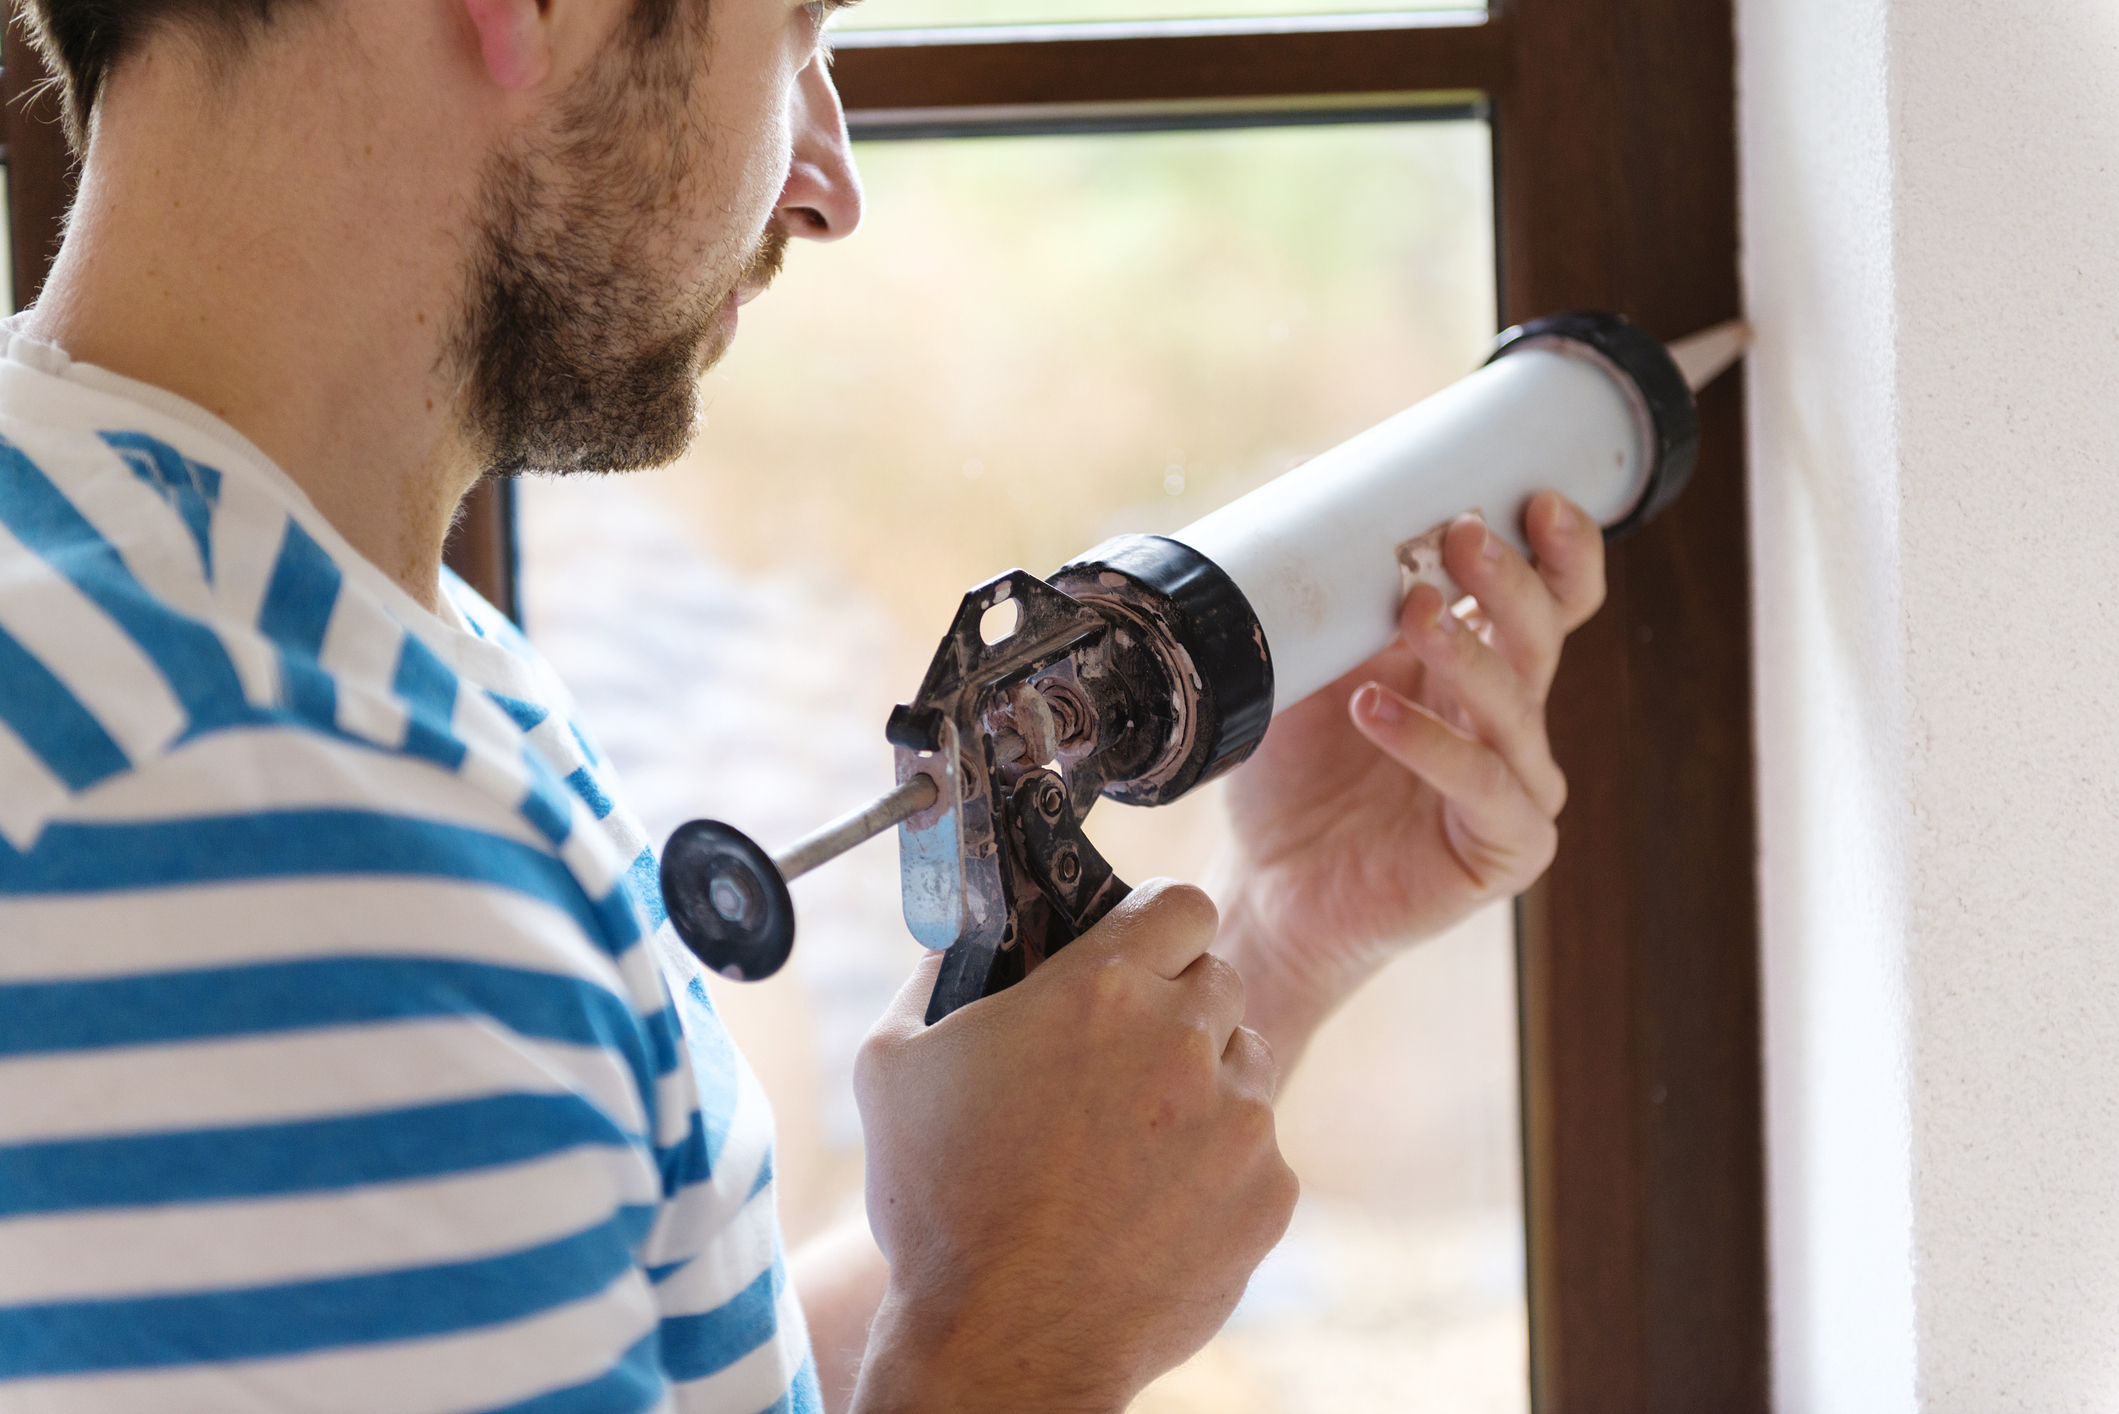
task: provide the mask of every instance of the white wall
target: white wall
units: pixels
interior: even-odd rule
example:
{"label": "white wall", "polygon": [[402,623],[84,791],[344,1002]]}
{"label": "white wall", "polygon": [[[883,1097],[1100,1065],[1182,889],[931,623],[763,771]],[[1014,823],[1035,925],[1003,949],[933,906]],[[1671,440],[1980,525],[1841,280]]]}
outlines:
{"label": "white wall", "polygon": [[2119,506],[2119,6],[2087,0],[1739,0],[1747,298],[1762,339],[1750,367],[1772,1251],[1779,1402],[1785,1411],[2058,1411],[2119,1408],[2119,929],[2119,635],[2111,611]]}

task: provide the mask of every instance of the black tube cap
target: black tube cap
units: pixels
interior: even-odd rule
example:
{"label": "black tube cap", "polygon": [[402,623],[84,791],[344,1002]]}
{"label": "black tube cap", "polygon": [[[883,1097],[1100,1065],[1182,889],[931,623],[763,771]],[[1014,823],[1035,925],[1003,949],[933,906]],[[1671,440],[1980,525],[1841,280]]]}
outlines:
{"label": "black tube cap", "polygon": [[785,964],[795,942],[794,914],[786,883],[769,855],[746,835],[719,821],[694,820],[674,830],[665,847],[659,873],[668,918],[678,935],[709,969],[734,981],[757,981],[771,976]]}
{"label": "black tube cap", "polygon": [[1565,340],[1583,345],[1601,355],[1631,379],[1650,415],[1655,443],[1647,484],[1634,508],[1623,518],[1603,531],[1607,542],[1620,540],[1653,518],[1685,488],[1697,464],[1700,431],[1696,403],[1683,375],[1661,341],[1621,314],[1583,310],[1550,315],[1504,331],[1497,340],[1488,364],[1539,340]]}
{"label": "black tube cap", "polygon": [[[1222,569],[1191,546],[1167,537],[1135,534],[1109,539],[1055,573],[1052,585],[1089,603],[1110,594],[1161,621],[1183,658],[1176,670],[1190,682],[1171,682],[1160,696],[1188,695],[1197,715],[1192,748],[1181,762],[1170,762],[1151,779],[1113,780],[1105,792],[1130,805],[1166,804],[1246,760],[1264,735],[1273,715],[1274,677],[1270,649],[1254,611],[1236,584]],[[1136,702],[1143,720],[1166,726],[1154,701]],[[1102,578],[1115,572],[1131,589],[1113,589]]]}

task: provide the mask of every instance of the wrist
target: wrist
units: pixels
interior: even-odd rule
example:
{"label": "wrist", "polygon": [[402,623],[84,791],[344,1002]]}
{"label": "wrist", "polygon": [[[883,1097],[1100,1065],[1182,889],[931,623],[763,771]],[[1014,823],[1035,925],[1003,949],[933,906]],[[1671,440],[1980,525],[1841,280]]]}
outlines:
{"label": "wrist", "polygon": [[893,1290],[884,1297],[873,1326],[852,1404],[853,1414],[1005,1414],[1031,1409],[1043,1414],[1123,1414],[1133,1392],[1109,1390],[1109,1369],[1091,1351],[1074,1358],[1044,1342],[1019,1339],[1007,1321],[995,1321],[977,1300],[955,1303],[947,1310],[920,1305]]}
{"label": "wrist", "polygon": [[1317,1029],[1359,985],[1371,969],[1351,974],[1343,962],[1322,962],[1289,945],[1270,928],[1244,889],[1232,888],[1222,895],[1222,920],[1213,951],[1236,968],[1244,982],[1246,1000],[1244,1024],[1268,1042],[1283,1079],[1295,1067]]}

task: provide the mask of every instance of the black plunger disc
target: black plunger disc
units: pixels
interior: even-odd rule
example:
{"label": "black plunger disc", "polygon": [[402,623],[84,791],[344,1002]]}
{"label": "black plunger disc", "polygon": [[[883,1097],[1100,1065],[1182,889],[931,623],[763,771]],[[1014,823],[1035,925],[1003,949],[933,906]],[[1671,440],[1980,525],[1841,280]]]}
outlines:
{"label": "black plunger disc", "polygon": [[787,886],[769,855],[745,834],[719,821],[693,820],[675,830],[664,848],[660,871],[661,886],[670,921],[679,936],[710,970],[735,981],[757,981],[774,975],[790,956],[794,941],[794,914]]}

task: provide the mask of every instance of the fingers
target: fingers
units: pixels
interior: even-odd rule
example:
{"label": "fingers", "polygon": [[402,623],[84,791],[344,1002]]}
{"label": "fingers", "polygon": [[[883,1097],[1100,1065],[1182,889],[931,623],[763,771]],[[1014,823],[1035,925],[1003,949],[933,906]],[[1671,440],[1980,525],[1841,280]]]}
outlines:
{"label": "fingers", "polygon": [[1546,491],[1533,498],[1524,517],[1526,537],[1537,559],[1537,571],[1560,607],[1562,630],[1569,632],[1585,623],[1602,604],[1605,596],[1605,549],[1602,531],[1589,516],[1557,492]]}
{"label": "fingers", "polygon": [[1480,848],[1460,850],[1460,861],[1484,887],[1520,871],[1524,864],[1548,862],[1557,839],[1553,818],[1531,795],[1508,761],[1492,747],[1449,726],[1432,712],[1376,683],[1356,693],[1351,710],[1357,726],[1388,756],[1419,775],[1458,808],[1464,828]]}
{"label": "fingers", "polygon": [[1167,981],[1183,976],[1212,944],[1218,925],[1218,913],[1211,899],[1200,889],[1168,879],[1151,879],[1141,884],[1104,919],[1056,957],[1104,957],[1116,952]]}
{"label": "fingers", "polygon": [[1260,1100],[1270,1105],[1276,1096],[1280,1076],[1277,1062],[1268,1044],[1259,1033],[1247,1027],[1239,1026],[1233,1029],[1222,1052],[1223,1074],[1233,1093],[1241,1097]]}
{"label": "fingers", "polygon": [[871,1029],[870,1040],[884,1044],[908,1039],[926,1029],[925,1015],[944,957],[942,952],[928,951],[923,955],[880,1018]]}
{"label": "fingers", "polygon": [[[1478,637],[1444,607],[1439,591],[1422,584],[1408,598],[1404,619],[1406,640],[1426,665],[1433,684],[1447,693],[1464,715],[1476,741],[1492,748],[1538,808],[1549,817],[1556,816],[1566,800],[1566,779],[1552,757],[1544,720],[1543,684],[1527,682],[1524,671]],[[1389,704],[1389,698],[1356,694],[1356,722],[1366,730],[1375,712]],[[1555,628],[1550,652],[1556,660],[1559,639]],[[1497,622],[1497,636],[1507,633]],[[1547,598],[1541,585],[1534,593]]]}

